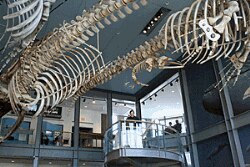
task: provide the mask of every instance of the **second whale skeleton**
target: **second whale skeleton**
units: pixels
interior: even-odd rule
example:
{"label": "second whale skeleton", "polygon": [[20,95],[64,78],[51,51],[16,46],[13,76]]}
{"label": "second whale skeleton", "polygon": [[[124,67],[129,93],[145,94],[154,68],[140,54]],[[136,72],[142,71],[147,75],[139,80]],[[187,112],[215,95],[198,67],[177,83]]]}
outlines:
{"label": "second whale skeleton", "polygon": [[189,62],[193,63],[202,64],[212,59],[218,60],[222,57],[229,58],[230,62],[227,66],[228,68],[224,77],[225,81],[223,88],[231,78],[236,74],[235,81],[237,81],[243,66],[246,62],[250,51],[250,17],[249,0],[227,1],[206,0],[206,1],[197,0],[192,4],[190,8],[186,8],[170,16],[164,28],[164,32],[166,41],[165,46],[167,46],[169,40],[173,46],[174,45],[175,52],[181,51],[183,54],[181,61],[184,65]]}
{"label": "second whale skeleton", "polygon": [[[219,60],[221,57],[228,58],[230,62],[223,71],[227,71],[222,79],[218,84],[224,82],[221,89],[234,77],[234,83],[236,83],[244,64],[246,63],[250,50],[250,16],[249,1],[245,0],[231,1],[201,0],[197,0],[189,7],[184,8],[183,10],[172,14],[168,19],[161,31],[159,35],[164,34],[165,45],[164,49],[170,48],[172,53],[179,52],[183,54],[179,62],[169,62],[178,65],[174,67],[183,68],[188,63],[193,63],[202,64],[212,59]],[[132,75],[133,80],[138,84],[144,86],[148,85],[138,81],[135,74],[143,68],[142,66],[153,66],[153,61],[147,63],[148,59],[133,68]],[[249,90],[246,92],[244,97],[249,96]],[[157,62],[153,67],[158,67]],[[170,69],[171,65],[165,69]]]}
{"label": "second whale skeleton", "polygon": [[[117,17],[111,12],[118,10],[117,14],[120,18],[124,17],[120,12],[120,8],[133,1],[128,1],[122,0],[121,2],[107,1],[110,3],[93,8],[91,12],[86,12],[81,16],[76,17],[76,21],[72,21],[71,24],[66,23],[60,28],[56,30],[39,43],[27,48],[20,60],[20,62],[12,76],[8,86],[8,94],[13,110],[20,116],[30,107],[34,105],[38,105],[38,109],[35,115],[41,114],[69,97],[73,96],[75,100],[84,93],[90,89],[110,79],[115,75],[129,68],[138,68],[140,63],[145,62],[149,68],[182,68],[188,63],[195,63],[202,64],[212,59],[219,59],[224,57],[230,60],[231,65],[225,74],[225,85],[236,73],[236,76],[240,75],[241,69],[246,62],[250,51],[250,21],[249,0],[226,1],[206,0],[197,0],[191,6],[173,14],[169,18],[158,35],[136,48],[126,55],[105,66],[101,53],[95,47],[85,44],[89,36],[93,36],[94,32],[98,31],[97,26],[101,28],[105,27],[99,22],[103,17],[106,24],[111,22],[105,17],[109,15],[112,21],[117,21]],[[157,51],[161,53],[164,50],[184,53],[179,63],[162,56],[156,56]],[[138,10],[138,4],[133,3],[133,8]],[[80,44],[84,44],[86,48],[80,48]],[[35,95],[30,93],[31,90],[36,91]],[[128,15],[132,12],[128,9],[126,9]],[[146,5],[146,0],[141,2]],[[139,70],[134,70],[134,74]]]}

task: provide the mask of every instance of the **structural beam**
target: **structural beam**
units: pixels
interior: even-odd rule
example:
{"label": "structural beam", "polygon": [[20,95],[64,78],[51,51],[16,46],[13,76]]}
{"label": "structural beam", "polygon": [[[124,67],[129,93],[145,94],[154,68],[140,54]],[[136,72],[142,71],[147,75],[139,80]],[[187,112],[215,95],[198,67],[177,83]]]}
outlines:
{"label": "structural beam", "polygon": [[196,167],[199,167],[199,163],[198,154],[197,145],[194,138],[193,134],[195,133],[193,117],[192,112],[189,95],[189,92],[187,82],[186,73],[184,69],[181,69],[180,74],[181,86],[183,98],[183,103],[185,114],[184,113],[186,125],[188,126],[187,131],[187,142],[189,146],[191,146],[190,152],[192,156],[191,160],[193,165]]}
{"label": "structural beam", "polygon": [[[230,145],[233,161],[235,167],[245,167],[245,165],[242,151],[239,138],[238,131],[235,125],[235,123],[233,119],[232,118],[234,117],[232,104],[231,101],[228,88],[225,86],[222,91],[219,92],[221,100],[225,122],[227,130],[228,137]],[[217,71],[221,71],[220,73],[220,77],[219,76],[216,72],[216,68],[214,63],[215,73],[218,82],[220,79],[221,78],[223,78],[225,74],[223,72],[223,66],[221,60],[219,60],[217,61],[218,69]],[[223,81],[222,79],[222,85],[226,84],[225,83],[224,79]]]}
{"label": "structural beam", "polygon": [[73,142],[74,140],[73,151],[73,167],[78,167],[79,165],[79,154],[78,150],[79,146],[79,126],[80,110],[80,106],[81,102],[80,101],[80,97],[76,100],[75,104],[74,121],[74,132],[73,136],[74,136]]}
{"label": "structural beam", "polygon": [[112,126],[112,113],[113,115],[112,108],[112,93],[107,93],[107,116],[108,122],[107,126],[108,128]]}
{"label": "structural beam", "polygon": [[136,106],[136,116],[141,119],[142,118],[141,111],[141,105],[140,100],[137,99],[135,104]]}

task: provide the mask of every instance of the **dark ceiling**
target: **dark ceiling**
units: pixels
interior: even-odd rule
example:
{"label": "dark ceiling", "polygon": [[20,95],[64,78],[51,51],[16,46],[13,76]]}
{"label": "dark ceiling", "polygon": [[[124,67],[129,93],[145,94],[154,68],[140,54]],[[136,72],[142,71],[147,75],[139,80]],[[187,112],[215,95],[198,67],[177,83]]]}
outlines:
{"label": "dark ceiling", "polygon": [[[100,50],[103,54],[104,61],[107,63],[117,58],[118,56],[122,56],[134,48],[138,46],[158,33],[161,28],[171,14],[191,4],[192,0],[149,0],[147,6],[142,7],[138,10],[129,15],[124,19],[119,19],[119,21],[115,23],[114,22],[109,26],[105,26],[105,29],[102,29],[99,34],[100,43]],[[40,39],[48,33],[52,31],[55,27],[59,27],[59,24],[62,24],[64,20],[68,22],[73,19],[78,15],[81,15],[83,10],[87,10],[93,6],[94,4],[100,2],[97,0],[57,0],[55,4],[52,7],[52,11],[50,15],[49,20],[45,25],[38,35],[36,39]],[[97,87],[97,88],[105,90],[109,90],[119,92],[131,94],[136,94],[141,88],[141,86],[135,85],[132,79],[131,74],[131,69],[127,70],[106,83]],[[142,34],[141,32],[146,25],[161,7],[164,7],[171,10],[164,18],[155,28],[148,36]],[[161,71],[159,70],[154,70],[150,73],[146,72],[139,73],[138,76],[139,80],[144,83],[148,83],[153,80]],[[92,46],[97,46],[97,37],[96,35],[89,40],[89,42]],[[6,7],[3,2],[0,6],[0,10],[1,16],[5,15],[6,11]],[[0,27],[0,35],[3,33],[5,21],[1,18]],[[1,53],[1,60],[7,53]],[[177,56],[170,53],[166,53],[167,56]],[[1,49],[3,46],[3,42],[0,43]]]}

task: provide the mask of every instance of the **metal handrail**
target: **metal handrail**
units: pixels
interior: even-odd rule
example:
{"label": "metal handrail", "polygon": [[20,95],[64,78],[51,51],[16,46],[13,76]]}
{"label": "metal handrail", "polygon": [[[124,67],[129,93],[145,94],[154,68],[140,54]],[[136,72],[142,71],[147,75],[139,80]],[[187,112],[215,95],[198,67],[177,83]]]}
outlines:
{"label": "metal handrail", "polygon": [[[158,149],[170,150],[170,148],[173,150],[177,150],[177,152],[182,153],[183,147],[181,142],[180,135],[174,128],[158,123],[146,121],[138,120],[120,120],[113,124],[112,125],[105,133],[104,138],[105,145],[104,150],[106,154],[115,149],[122,148],[130,147],[131,148],[148,148],[146,149],[158,147],[156,148]],[[165,131],[166,128],[173,130],[174,134],[170,134],[170,133]],[[136,142],[140,142],[138,143],[133,143],[132,142],[127,140],[134,140]],[[129,125],[131,126],[126,126],[126,123],[133,123]],[[136,127],[134,127],[134,123],[136,123]],[[172,142],[172,146],[171,144],[170,142]]]}

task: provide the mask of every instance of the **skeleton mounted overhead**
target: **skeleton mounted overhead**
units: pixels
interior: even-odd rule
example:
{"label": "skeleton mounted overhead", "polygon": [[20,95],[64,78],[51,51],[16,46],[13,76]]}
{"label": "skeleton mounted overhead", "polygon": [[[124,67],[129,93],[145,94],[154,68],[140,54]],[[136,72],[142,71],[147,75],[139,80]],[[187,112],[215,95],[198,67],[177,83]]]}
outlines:
{"label": "skeleton mounted overhead", "polygon": [[250,86],[245,92],[243,98],[244,99],[248,98],[249,96],[250,98]]}
{"label": "skeleton mounted overhead", "polygon": [[[8,81],[8,88],[1,88],[7,90],[9,99],[13,110],[17,113],[18,119],[15,125],[10,131],[7,136],[11,134],[20,124],[26,111],[31,107],[35,105],[37,106],[36,116],[52,108],[64,100],[72,96],[76,99],[90,89],[110,79],[115,75],[129,68],[134,68],[133,73],[133,78],[137,83],[142,84],[136,79],[135,74],[141,69],[145,68],[149,70],[153,68],[181,68],[189,62],[202,64],[213,58],[218,59],[223,56],[228,57],[232,64],[225,76],[227,81],[235,74],[239,75],[244,63],[245,63],[249,54],[250,36],[250,21],[249,0],[228,1],[206,0],[197,0],[191,6],[184,9],[171,15],[158,35],[133,50],[125,56],[116,60],[106,66],[101,53],[101,52],[94,47],[86,43],[89,39],[92,36],[105,26],[102,23],[109,25],[111,21],[115,22],[119,19],[114,14],[116,13],[120,18],[124,18],[125,14],[121,11],[122,7],[127,14],[132,14],[132,9],[127,6],[131,3],[131,7],[136,10],[140,7],[134,0],[122,0],[117,2],[113,0],[111,1],[104,1],[96,5],[90,11],[85,11],[82,16],[78,16],[69,23],[64,23],[62,27],[56,29],[41,41],[36,43],[32,43],[25,49],[17,63],[10,68],[6,74],[1,76],[3,81]],[[161,53],[164,49],[170,51],[184,53],[180,63],[172,61],[169,57],[157,57],[156,52]],[[148,4],[146,0],[140,0],[142,5]]]}
{"label": "skeleton mounted overhead", "polygon": [[148,86],[148,84],[140,83],[142,82],[138,81],[136,76],[137,72],[143,70],[141,69],[145,69],[149,72],[151,72],[153,68],[166,69],[171,69],[182,68],[184,67],[181,63],[177,62],[173,62],[171,61],[172,59],[168,57],[164,56],[159,57],[153,56],[152,56],[140,62],[139,64],[135,65],[133,69],[132,70],[132,78],[136,84],[143,86]]}
{"label": "skeleton mounted overhead", "polygon": [[170,44],[174,46],[175,52],[181,51],[183,54],[181,61],[184,65],[189,62],[200,64],[202,64],[214,58],[217,60],[224,56],[225,58],[229,57],[230,61],[229,68],[225,76],[226,81],[225,84],[236,74],[235,82],[236,82],[243,66],[246,61],[249,54],[250,38],[250,19],[249,0],[228,1],[208,0],[203,1],[197,0],[191,6],[171,15],[167,21],[163,30],[165,37],[165,48]]}
{"label": "skeleton mounted overhead", "polygon": [[[5,45],[1,52],[6,55],[0,62],[6,61],[0,69],[0,73],[5,68],[12,58],[16,57],[16,56],[32,42],[33,42],[38,32],[40,31],[44,24],[48,19],[51,5],[57,0],[21,0],[17,1],[13,0],[6,0],[7,6],[7,12],[5,16],[4,15],[2,19],[6,21],[6,25],[5,30],[0,36],[0,41],[5,41]],[[5,52],[6,49],[13,49],[7,54]]]}
{"label": "skeleton mounted overhead", "polygon": [[[26,49],[21,58],[21,65],[12,78],[8,86],[9,92],[9,97],[14,111],[18,112],[22,108],[29,107],[37,104],[41,102],[35,115],[35,117],[46,110],[49,110],[64,100],[74,95],[81,85],[90,80],[94,76],[101,71],[104,66],[104,62],[101,53],[94,47],[87,44],[86,42],[90,38],[87,36],[92,36],[100,30],[96,27],[104,28],[100,21],[103,20],[109,24],[111,23],[107,18],[110,14],[110,19],[115,22],[118,18],[112,13],[118,11],[118,16],[124,19],[124,14],[119,10],[125,6],[125,10],[129,15],[133,11],[125,5],[131,1],[120,1],[122,2],[109,1],[105,4],[99,4],[95,6],[89,12],[84,12],[82,16],[77,16],[76,20],[72,20],[71,23],[64,23],[64,25],[58,29],[55,29],[53,33],[44,38],[40,43]],[[35,91],[36,97],[32,97],[29,91]],[[138,5],[134,3],[135,9],[138,9]],[[83,44],[85,48],[78,47]]]}
{"label": "skeleton mounted overhead", "polygon": [[[247,60],[249,54],[250,34],[250,18],[249,1],[244,0],[234,1],[225,1],[205,0],[206,1],[199,0],[194,2],[191,6],[184,9],[171,15],[162,29],[159,35],[135,49],[122,58],[118,58],[114,63],[113,68],[117,67],[119,69],[133,68],[132,75],[133,80],[140,85],[147,86],[136,79],[136,73],[144,68],[149,71],[153,68],[164,68],[168,69],[175,68],[181,68],[189,62],[193,63],[202,64],[214,58],[217,60],[224,56],[230,60],[230,63],[227,65],[228,69],[223,79],[226,79],[225,84],[236,74],[235,81],[236,83],[238,76]],[[166,57],[156,57],[157,52],[161,53],[163,49],[174,52],[182,52],[183,54],[180,63],[178,62],[169,61],[170,59]],[[92,86],[88,83],[84,84],[74,97],[77,99],[81,95],[98,84],[98,82]],[[168,66],[160,66],[157,60],[163,60],[165,59]],[[119,61],[124,63],[117,64]],[[111,78],[111,75],[106,74]],[[111,71],[110,74],[114,74]]]}
{"label": "skeleton mounted overhead", "polygon": [[[181,60],[181,64],[177,65],[181,68],[189,62],[193,63],[202,64],[212,59],[216,59],[217,60],[224,56],[225,58],[229,57],[230,63],[226,66],[230,69],[225,69],[227,71],[223,79],[226,80],[222,88],[226,85],[231,78],[236,74],[235,81],[237,81],[244,64],[247,60],[250,50],[250,20],[249,1],[243,0],[233,1],[203,0],[197,0],[189,7],[184,8],[183,10],[172,14],[168,19],[166,23],[163,27],[159,35],[164,34],[165,45],[164,49],[173,51],[171,53],[179,52],[183,53]],[[147,65],[146,60],[143,60],[144,62],[134,68],[132,75],[133,80],[138,84],[144,86],[148,86],[139,82],[136,78],[136,74],[140,69],[139,67]],[[150,62],[154,67],[158,67],[157,63]]]}
{"label": "skeleton mounted overhead", "polygon": [[[64,100],[74,95],[81,85],[89,81],[105,67],[101,52],[94,47],[86,43],[89,39],[90,36],[94,36],[99,30],[99,28],[105,28],[101,21],[108,25],[112,24],[110,20],[114,22],[118,21],[118,18],[113,14],[116,13],[121,18],[125,18],[126,14],[121,11],[123,9],[127,14],[131,14],[134,11],[126,5],[131,3],[131,7],[135,10],[139,9],[140,6],[135,2],[130,0],[112,1],[104,1],[94,6],[88,11],[84,11],[82,16],[77,16],[76,20],[72,20],[71,23],[64,23],[62,27],[54,29],[53,33],[49,34],[41,41],[28,46],[23,52],[17,63],[7,71],[7,73],[1,76],[2,81],[10,80],[8,84],[8,96],[13,110],[19,116],[14,126],[6,136],[10,135],[20,124],[24,117],[24,113],[29,110],[31,106],[37,106],[36,116],[43,113],[44,111],[49,110]],[[142,0],[139,2],[143,5],[147,4],[147,0]],[[84,45],[83,49],[80,45]]]}

